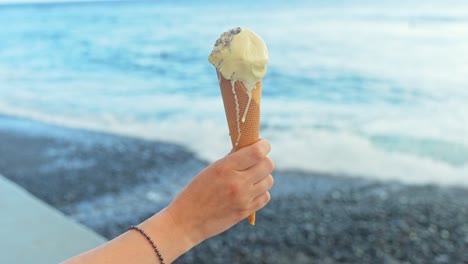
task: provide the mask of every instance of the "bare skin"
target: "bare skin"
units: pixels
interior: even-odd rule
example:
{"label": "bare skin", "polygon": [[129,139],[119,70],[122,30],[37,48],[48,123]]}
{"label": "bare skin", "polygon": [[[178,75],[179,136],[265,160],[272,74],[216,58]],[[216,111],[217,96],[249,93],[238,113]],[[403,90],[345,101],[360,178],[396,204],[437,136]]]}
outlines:
{"label": "bare skin", "polygon": [[[170,263],[195,246],[207,239],[225,231],[247,217],[252,213],[261,209],[270,201],[269,191],[273,185],[274,181],[271,174],[274,168],[273,162],[267,156],[271,148],[269,143],[265,140],[260,140],[254,144],[232,153],[210,165],[196,176],[177,196],[168,206],[139,225],[156,243],[166,263]],[[131,230],[97,248],[91,250],[62,262],[66,264],[87,263],[139,263],[143,264],[157,263],[157,257],[153,249],[146,239],[135,230]]]}

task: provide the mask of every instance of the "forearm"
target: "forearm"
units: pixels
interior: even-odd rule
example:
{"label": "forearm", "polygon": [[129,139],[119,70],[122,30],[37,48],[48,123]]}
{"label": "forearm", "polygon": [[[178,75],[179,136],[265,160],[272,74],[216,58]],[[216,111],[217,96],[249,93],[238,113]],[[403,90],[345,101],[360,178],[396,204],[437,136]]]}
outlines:
{"label": "forearm", "polygon": [[[151,264],[159,262],[158,257],[149,241],[141,234],[135,230],[130,230],[101,246],[68,260],[63,264],[89,263],[112,263],[117,264],[132,263]],[[164,258],[165,263],[170,263],[189,250],[196,245],[187,236],[181,228],[175,224],[171,216],[166,208],[139,225],[153,240]]]}
{"label": "forearm", "polygon": [[[274,163],[266,156],[270,150],[270,145],[263,139],[254,144],[229,155],[211,165],[197,175],[177,196],[168,207],[139,225],[151,238],[156,244],[166,263],[170,263],[199,243],[228,229],[252,213],[264,207],[270,199],[269,189],[273,186],[273,178],[270,173],[274,170]],[[158,263],[159,259],[152,245],[139,231],[131,230],[100,247],[84,253],[65,262],[66,264],[81,263],[111,263],[115,264],[132,263]]]}

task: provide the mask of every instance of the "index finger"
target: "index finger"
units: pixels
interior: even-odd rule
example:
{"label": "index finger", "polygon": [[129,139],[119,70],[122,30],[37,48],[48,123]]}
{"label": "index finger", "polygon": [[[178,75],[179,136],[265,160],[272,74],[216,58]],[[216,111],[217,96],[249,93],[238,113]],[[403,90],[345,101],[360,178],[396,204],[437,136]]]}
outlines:
{"label": "index finger", "polygon": [[228,155],[227,157],[232,163],[233,168],[238,171],[246,170],[252,167],[264,159],[271,149],[271,146],[267,140],[261,139],[260,140],[251,145],[250,145]]}

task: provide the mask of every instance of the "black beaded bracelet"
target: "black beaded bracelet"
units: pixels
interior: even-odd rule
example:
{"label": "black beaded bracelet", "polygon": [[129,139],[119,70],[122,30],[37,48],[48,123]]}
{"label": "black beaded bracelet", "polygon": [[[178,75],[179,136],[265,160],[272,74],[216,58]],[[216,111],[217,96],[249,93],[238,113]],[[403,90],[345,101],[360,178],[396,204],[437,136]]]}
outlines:
{"label": "black beaded bracelet", "polygon": [[159,250],[156,245],[152,239],[144,230],[137,226],[131,225],[128,230],[132,230],[133,229],[137,231],[141,234],[150,242],[156,253],[159,259],[160,263],[161,264],[165,264],[164,260]]}

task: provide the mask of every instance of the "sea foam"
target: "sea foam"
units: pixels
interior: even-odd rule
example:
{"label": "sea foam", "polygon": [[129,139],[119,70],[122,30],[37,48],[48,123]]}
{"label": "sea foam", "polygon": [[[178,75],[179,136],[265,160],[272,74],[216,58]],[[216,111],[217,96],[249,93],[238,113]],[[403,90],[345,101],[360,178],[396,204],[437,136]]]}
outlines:
{"label": "sea foam", "polygon": [[[270,155],[276,163],[278,169],[288,169],[323,173],[325,174],[363,177],[380,180],[395,180],[408,183],[427,184],[461,185],[468,186],[468,167],[465,162],[461,165],[455,165],[445,161],[381,148],[365,136],[347,131],[334,131],[328,128],[301,127],[297,128],[285,127],[276,129],[272,127],[264,126],[261,131],[261,136],[269,140],[273,147]],[[6,109],[0,104],[0,113],[30,118],[58,125],[107,132],[152,140],[160,140],[183,145],[203,159],[212,162],[226,155],[230,150],[231,146],[226,122],[221,107],[218,102],[219,113],[211,118],[175,118],[144,122],[105,114],[86,119],[55,116],[10,108]],[[200,108],[204,105],[200,101]]]}

